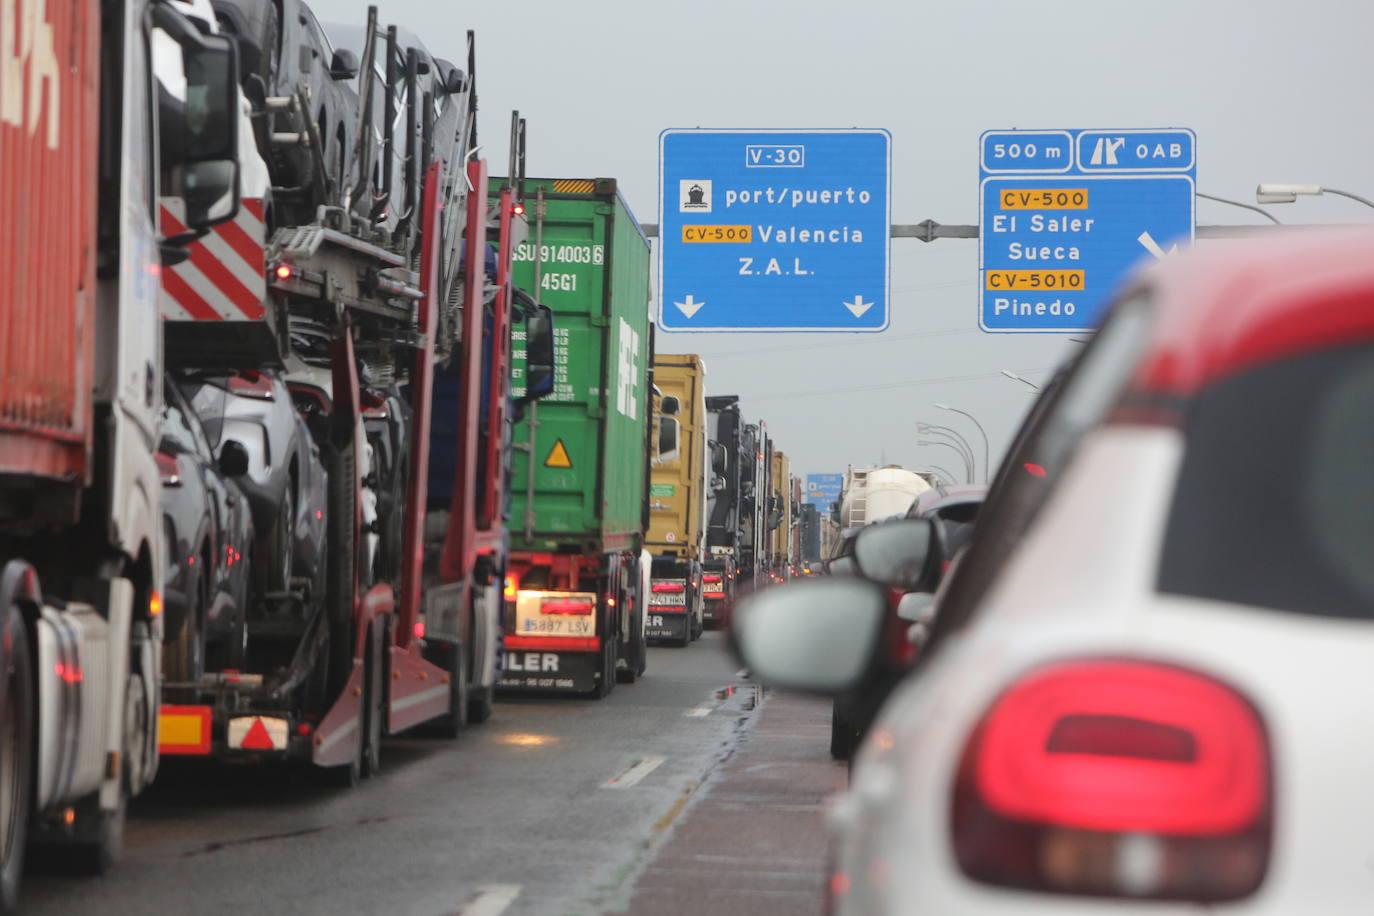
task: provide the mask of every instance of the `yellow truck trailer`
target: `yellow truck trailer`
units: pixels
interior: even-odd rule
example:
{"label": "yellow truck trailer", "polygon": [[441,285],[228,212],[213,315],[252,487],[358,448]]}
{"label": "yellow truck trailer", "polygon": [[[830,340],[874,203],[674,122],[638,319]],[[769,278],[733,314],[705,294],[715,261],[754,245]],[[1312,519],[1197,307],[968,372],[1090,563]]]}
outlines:
{"label": "yellow truck trailer", "polygon": [[651,465],[649,508],[650,524],[646,547],[652,557],[651,588],[645,625],[647,638],[684,646],[701,634],[703,628],[702,563],[705,539],[707,468],[707,417],[705,401],[705,366],[698,355],[656,354],[653,359],[654,404],[659,456]]}
{"label": "yellow truck trailer", "polygon": [[785,453],[775,450],[772,454],[770,511],[768,521],[770,529],[768,536],[768,572],[776,582],[790,578],[793,561],[792,550],[792,526],[794,522],[793,486],[789,460]]}

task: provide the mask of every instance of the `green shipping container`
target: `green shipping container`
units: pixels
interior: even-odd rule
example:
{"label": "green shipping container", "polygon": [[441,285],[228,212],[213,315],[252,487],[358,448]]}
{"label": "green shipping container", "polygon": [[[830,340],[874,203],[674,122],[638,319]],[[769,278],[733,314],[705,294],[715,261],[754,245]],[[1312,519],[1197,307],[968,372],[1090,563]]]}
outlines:
{"label": "green shipping container", "polygon": [[[651,405],[647,382],[651,358],[649,242],[611,179],[525,179],[524,199],[529,225],[528,240],[514,253],[514,280],[555,313],[555,390],[533,406],[515,427],[509,527],[513,551],[595,553],[640,549],[645,531],[648,420]],[[524,332],[518,325],[514,341],[513,386],[515,395],[524,393]],[[528,450],[532,417],[537,423],[533,448]],[[493,179],[493,190],[505,180]]]}

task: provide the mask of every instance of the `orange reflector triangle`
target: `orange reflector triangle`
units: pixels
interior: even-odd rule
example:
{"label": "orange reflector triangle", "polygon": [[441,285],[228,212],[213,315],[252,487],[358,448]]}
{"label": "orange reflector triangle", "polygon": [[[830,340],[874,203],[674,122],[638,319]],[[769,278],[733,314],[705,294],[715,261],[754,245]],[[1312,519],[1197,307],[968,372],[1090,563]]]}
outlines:
{"label": "orange reflector triangle", "polygon": [[242,741],[241,748],[247,750],[255,749],[266,750],[274,750],[274,744],[261,719],[256,718]]}
{"label": "orange reflector triangle", "polygon": [[560,468],[572,468],[572,463],[567,450],[561,438],[555,441],[555,443],[544,463],[545,467]]}

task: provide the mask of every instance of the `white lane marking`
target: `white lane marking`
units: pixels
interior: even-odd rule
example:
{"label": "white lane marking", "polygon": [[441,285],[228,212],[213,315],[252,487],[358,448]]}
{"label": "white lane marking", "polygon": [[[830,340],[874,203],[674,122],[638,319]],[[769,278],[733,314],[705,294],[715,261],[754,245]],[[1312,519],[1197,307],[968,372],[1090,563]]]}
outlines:
{"label": "white lane marking", "polygon": [[500,916],[518,896],[521,890],[521,884],[486,885],[458,911],[457,916]]}
{"label": "white lane marking", "polygon": [[602,788],[615,789],[626,789],[637,784],[667,759],[662,756],[648,756],[640,759],[619,775],[602,784]]}
{"label": "white lane marking", "polygon": [[750,676],[750,672],[748,668],[740,668],[735,674],[736,679],[748,679]]}
{"label": "white lane marking", "polygon": [[713,703],[704,703],[686,712],[684,716],[693,717],[704,717],[708,715],[716,709],[718,704]]}

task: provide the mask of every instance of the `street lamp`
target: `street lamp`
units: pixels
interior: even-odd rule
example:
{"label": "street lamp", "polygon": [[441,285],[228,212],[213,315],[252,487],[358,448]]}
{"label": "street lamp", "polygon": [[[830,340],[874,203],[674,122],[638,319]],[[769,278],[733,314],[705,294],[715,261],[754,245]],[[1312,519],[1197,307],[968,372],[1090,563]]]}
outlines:
{"label": "street lamp", "polygon": [[983,439],[984,445],[984,475],[986,483],[990,475],[990,449],[989,440],[985,430],[973,415],[963,410],[947,405],[939,403],[934,403],[936,408],[958,413],[970,419],[978,429]]}
{"label": "street lamp", "polygon": [[972,483],[972,470],[968,459],[958,447],[949,442],[937,440],[917,440],[917,446],[941,446],[949,448],[957,453],[964,463],[965,467],[965,483]]}
{"label": "street lamp", "polygon": [[976,467],[976,462],[973,450],[969,442],[958,431],[946,426],[924,422],[918,422],[917,427],[917,433],[923,435],[938,435],[954,440],[964,452],[968,463]]}
{"label": "street lamp", "polygon": [[951,472],[940,466],[932,464],[925,465],[932,471],[939,472],[939,475],[947,482],[951,484],[957,483],[956,476]]}
{"label": "street lamp", "polygon": [[1374,209],[1374,201],[1350,192],[1313,184],[1286,184],[1260,183],[1256,190],[1256,199],[1258,203],[1267,203],[1271,204],[1295,202],[1298,196],[1320,196],[1324,194],[1332,194],[1352,199]]}
{"label": "street lamp", "polygon": [[1041,390],[1039,386],[1011,371],[1006,369],[999,370],[1002,375],[1011,380],[1020,382],[1026,385],[1033,391],[1038,392]]}
{"label": "street lamp", "polygon": [[1237,201],[1206,194],[1199,191],[1195,191],[1195,196],[1205,199],[1238,207],[1253,211],[1259,213],[1276,225],[1282,225],[1279,220],[1263,208]]}

